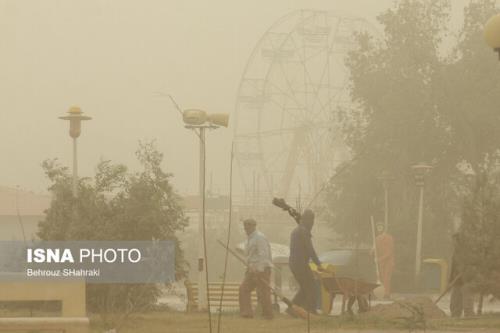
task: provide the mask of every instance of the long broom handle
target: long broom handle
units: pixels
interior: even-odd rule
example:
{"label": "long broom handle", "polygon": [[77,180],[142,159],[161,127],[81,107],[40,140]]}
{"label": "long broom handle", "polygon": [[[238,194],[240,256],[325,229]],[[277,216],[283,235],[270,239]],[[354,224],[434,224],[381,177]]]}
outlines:
{"label": "long broom handle", "polygon": [[222,241],[218,239],[217,242],[222,246],[230,253],[235,257],[248,268],[248,265],[246,261],[242,258],[241,258],[239,254],[238,254],[234,251],[228,247]]}
{"label": "long broom handle", "polygon": [[374,260],[376,269],[377,279],[379,283],[380,281],[380,275],[378,263],[378,256],[376,242],[375,225],[373,216],[370,216],[371,227],[372,231],[373,240],[374,248]]}
{"label": "long broom handle", "polygon": [[[225,245],[222,241],[218,240],[216,241],[222,246],[230,253],[235,257],[248,268],[249,268],[249,266],[247,262],[238,254],[234,251]],[[268,287],[269,287],[271,291],[280,297],[284,297],[280,295],[279,295],[277,291],[268,283],[265,281],[261,279],[264,284]]]}
{"label": "long broom handle", "polygon": [[[303,319],[309,320],[309,312],[299,306],[295,304],[287,298],[279,291],[273,288],[266,280],[261,279],[259,280],[270,289],[272,293],[279,297],[294,313],[294,314]],[[222,242],[222,241],[218,240],[216,241],[241,262],[248,268],[247,262],[242,258],[234,251],[227,246]]]}
{"label": "long broom handle", "polygon": [[462,273],[459,273],[452,281],[447,287],[443,293],[440,294],[438,298],[434,301],[434,304],[437,304],[450,290],[457,282],[462,275]]}

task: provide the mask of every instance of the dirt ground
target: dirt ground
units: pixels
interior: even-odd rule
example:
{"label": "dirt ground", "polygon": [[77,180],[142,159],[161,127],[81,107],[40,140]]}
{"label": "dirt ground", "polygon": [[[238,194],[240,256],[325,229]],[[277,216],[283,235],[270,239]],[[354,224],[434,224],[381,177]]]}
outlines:
{"label": "dirt ground", "polygon": [[389,304],[378,304],[372,307],[369,312],[362,314],[365,317],[377,317],[386,320],[393,320],[404,317],[415,317],[417,320],[420,315],[424,319],[441,319],[447,317],[445,312],[438,307],[429,297],[417,296],[396,301]]}
{"label": "dirt ground", "polygon": [[[194,333],[209,332],[207,314],[187,314],[183,312],[159,312],[135,316],[117,333]],[[397,333],[410,331],[404,322],[371,318],[319,316],[312,319],[310,325],[310,333],[337,332],[341,333],[354,332],[373,333],[390,332]],[[292,333],[307,332],[307,321],[291,318],[285,315],[280,315],[272,321],[259,318],[251,319],[243,319],[233,314],[223,314],[220,333],[272,333],[279,332]],[[465,320],[453,320],[446,318],[430,320],[427,331],[433,331],[439,333],[463,332],[500,333],[500,316],[486,316],[480,318]],[[213,333],[217,332],[217,315],[213,314]],[[94,326],[93,333],[103,332],[102,327]],[[421,329],[414,332],[422,332]]]}

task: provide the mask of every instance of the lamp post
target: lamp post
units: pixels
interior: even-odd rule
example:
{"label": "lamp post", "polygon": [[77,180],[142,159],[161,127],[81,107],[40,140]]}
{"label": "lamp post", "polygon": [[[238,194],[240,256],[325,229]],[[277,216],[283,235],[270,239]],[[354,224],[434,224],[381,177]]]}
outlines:
{"label": "lamp post", "polygon": [[205,152],[205,134],[207,129],[216,129],[222,126],[227,127],[229,116],[226,114],[207,114],[205,111],[196,109],[189,109],[182,112],[185,127],[194,131],[199,137],[200,146],[199,157],[199,219],[198,228],[199,232],[198,253],[198,309],[203,310],[208,309],[207,290],[207,264],[205,260],[206,247],[205,240]]}
{"label": "lamp post", "polygon": [[59,117],[59,119],[65,120],[69,120],[70,126],[69,132],[70,136],[73,140],[73,166],[72,189],[72,193],[74,198],[78,197],[77,196],[78,171],[77,154],[77,139],[81,133],[81,122],[83,121],[93,119],[88,116],[84,116],[83,113],[79,107],[73,106],[67,111],[68,115]]}
{"label": "lamp post", "polygon": [[415,180],[416,184],[420,191],[419,204],[418,214],[417,231],[416,255],[415,274],[415,282],[418,287],[418,285],[421,269],[422,237],[423,213],[424,188],[425,182],[425,176],[432,168],[432,167],[423,163],[418,163],[420,164],[413,165],[412,168],[414,170]]}
{"label": "lamp post", "polygon": [[486,42],[494,51],[498,53],[500,60],[500,14],[498,14],[493,16],[489,19],[485,25],[484,30],[484,37]]}
{"label": "lamp post", "polygon": [[388,219],[389,203],[388,192],[389,184],[394,178],[389,175],[388,172],[383,172],[380,177],[377,178],[382,182],[382,183],[384,190],[384,222],[385,228],[384,228],[387,232],[388,228],[388,223],[389,217]]}

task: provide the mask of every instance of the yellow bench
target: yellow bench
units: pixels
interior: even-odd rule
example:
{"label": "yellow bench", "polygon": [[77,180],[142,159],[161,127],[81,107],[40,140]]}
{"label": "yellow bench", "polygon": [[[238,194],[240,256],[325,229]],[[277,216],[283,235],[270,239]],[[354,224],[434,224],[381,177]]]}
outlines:
{"label": "yellow bench", "polygon": [[22,281],[16,282],[0,282],[0,301],[62,301],[62,310],[61,317],[44,317],[0,318],[0,330],[60,330],[66,333],[85,333],[89,332],[89,320],[86,315],[86,306],[85,285],[85,281],[42,281],[38,282]]}
{"label": "yellow bench", "polygon": [[[235,310],[239,308],[239,283],[229,282],[224,284],[224,294],[222,300],[222,310]],[[187,295],[187,306],[186,311],[190,312],[198,310],[198,284],[186,280],[185,283]],[[218,282],[209,283],[209,300],[211,309],[218,309],[222,295],[222,283]],[[255,307],[257,303],[257,296],[255,290],[251,294],[252,305]]]}

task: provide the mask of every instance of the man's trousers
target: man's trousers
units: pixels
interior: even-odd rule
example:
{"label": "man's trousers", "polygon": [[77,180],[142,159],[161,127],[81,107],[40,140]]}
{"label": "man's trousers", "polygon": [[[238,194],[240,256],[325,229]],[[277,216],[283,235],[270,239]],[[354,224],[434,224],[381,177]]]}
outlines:
{"label": "man's trousers", "polygon": [[450,308],[451,316],[454,317],[459,318],[463,315],[469,317],[474,315],[474,305],[473,294],[471,286],[467,283],[463,284],[458,282],[456,285],[452,287],[451,293],[450,304]]}
{"label": "man's trousers", "polygon": [[270,319],[273,317],[271,298],[271,291],[269,287],[271,279],[271,270],[268,266],[263,272],[253,272],[247,271],[244,279],[239,288],[239,296],[240,316],[249,318],[253,316],[253,311],[251,303],[251,293],[256,288],[258,301],[262,307],[263,317]]}
{"label": "man's trousers", "polygon": [[299,285],[299,290],[293,299],[293,303],[311,312],[316,312],[316,286],[313,274],[309,266],[308,265],[303,267],[299,267],[289,266],[295,278]]}

